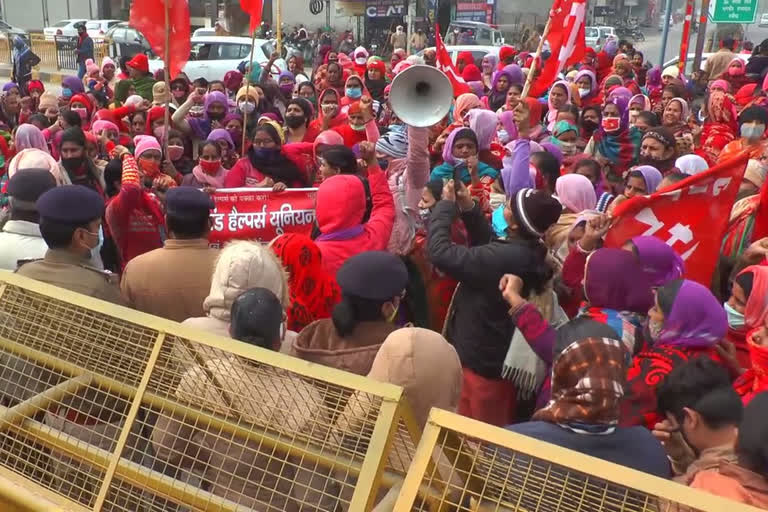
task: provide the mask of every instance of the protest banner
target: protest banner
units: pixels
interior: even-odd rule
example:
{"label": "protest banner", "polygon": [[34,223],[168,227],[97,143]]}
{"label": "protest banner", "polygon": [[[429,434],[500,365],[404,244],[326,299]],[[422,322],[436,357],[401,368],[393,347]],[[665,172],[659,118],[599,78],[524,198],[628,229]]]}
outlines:
{"label": "protest banner", "polygon": [[219,247],[232,240],[252,240],[266,243],[283,233],[296,232],[309,235],[315,219],[315,204],[316,188],[308,188],[288,189],[282,192],[274,192],[270,189],[256,188],[239,188],[235,189],[219,189],[213,193],[215,208],[211,214],[212,229],[209,239],[212,246]]}
{"label": "protest banner", "polygon": [[605,247],[619,247],[634,236],[655,236],[664,241],[676,251],[685,262],[685,278],[696,281],[708,287],[718,260],[721,244],[733,204],[738,193],[748,157],[745,153],[689,178],[648,196],[636,196],[618,205],[613,212],[615,223],[608,232],[605,241]]}

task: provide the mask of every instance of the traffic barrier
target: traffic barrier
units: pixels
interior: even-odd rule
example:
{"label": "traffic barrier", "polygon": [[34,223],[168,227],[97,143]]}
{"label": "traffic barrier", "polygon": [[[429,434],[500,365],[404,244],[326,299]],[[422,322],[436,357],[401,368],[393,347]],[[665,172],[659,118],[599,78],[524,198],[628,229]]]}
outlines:
{"label": "traffic barrier", "polygon": [[404,478],[420,435],[400,388],[182,326],[172,322],[12,274],[0,271],[0,505],[9,504],[4,510],[48,511],[55,510],[139,512],[169,510],[221,511],[262,510],[370,510],[377,498]]}
{"label": "traffic barrier", "polygon": [[432,409],[410,468],[395,506],[394,511],[458,512],[683,512],[759,512],[757,508],[740,504],[669,481],[528,437],[442,410]]}
{"label": "traffic barrier", "polygon": [[[31,34],[29,42],[30,48],[41,60],[37,68],[45,68],[63,70],[77,70],[76,37],[58,36],[53,39],[47,39],[41,34]],[[94,59],[99,65],[104,56],[108,55],[109,45],[104,41],[94,41]],[[0,63],[11,64],[11,52],[8,39],[0,38]]]}

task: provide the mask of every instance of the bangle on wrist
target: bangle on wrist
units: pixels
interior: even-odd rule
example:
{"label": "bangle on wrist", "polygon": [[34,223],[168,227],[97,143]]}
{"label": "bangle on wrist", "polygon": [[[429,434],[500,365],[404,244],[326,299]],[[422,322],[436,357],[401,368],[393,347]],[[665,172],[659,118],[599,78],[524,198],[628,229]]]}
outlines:
{"label": "bangle on wrist", "polygon": [[593,250],[595,249],[588,250],[584,249],[581,244],[581,240],[577,241],[575,245],[577,250],[583,254],[589,254],[595,251]]}

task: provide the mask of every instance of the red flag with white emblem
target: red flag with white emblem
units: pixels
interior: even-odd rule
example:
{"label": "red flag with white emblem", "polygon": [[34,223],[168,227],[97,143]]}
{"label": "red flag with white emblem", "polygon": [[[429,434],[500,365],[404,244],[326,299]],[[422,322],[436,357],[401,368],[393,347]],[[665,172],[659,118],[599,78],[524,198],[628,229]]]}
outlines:
{"label": "red flag with white emblem", "polygon": [[470,88],[456,69],[452,60],[445,46],[440,34],[439,26],[436,25],[435,35],[436,39],[436,67],[444,73],[449,79],[453,88],[454,98],[462,94],[471,92]]}
{"label": "red flag with white emblem", "polygon": [[165,20],[165,2],[168,2],[168,19],[170,32],[168,54],[168,62],[165,63],[171,79],[179,73],[188,60],[190,53],[190,14],[187,0],[133,0],[130,11],[129,24],[142,33],[149,43],[153,51],[163,59],[166,51]]}
{"label": "red flag with white emblem", "polygon": [[709,287],[720,252],[721,245],[743,176],[748,158],[747,154],[743,153],[706,171],[686,179],[649,196],[636,196],[616,206],[613,215],[616,220],[606,236],[605,247],[620,247],[631,238],[637,236],[654,236],[664,241],[676,251],[685,262],[685,277]]}
{"label": "red flag with white emblem", "polygon": [[545,41],[549,43],[551,55],[546,61],[540,74],[532,84],[529,93],[531,97],[537,98],[544,94],[556,80],[557,75],[566,67],[581,61],[586,51],[585,34],[586,0],[555,0],[550,15],[549,30]]}

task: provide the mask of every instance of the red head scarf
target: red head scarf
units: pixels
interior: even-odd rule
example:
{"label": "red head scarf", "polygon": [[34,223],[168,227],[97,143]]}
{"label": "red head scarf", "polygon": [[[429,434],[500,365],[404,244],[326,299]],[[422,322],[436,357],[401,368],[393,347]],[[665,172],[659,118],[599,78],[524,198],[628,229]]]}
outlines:
{"label": "red head scarf", "polygon": [[306,235],[294,233],[288,233],[278,237],[270,244],[273,251],[281,261],[289,275],[289,281],[290,304],[287,310],[287,329],[295,331],[299,331],[313,321],[330,317],[335,304],[339,302],[341,297],[340,290],[334,278],[327,274],[322,268],[321,253],[316,244]]}

